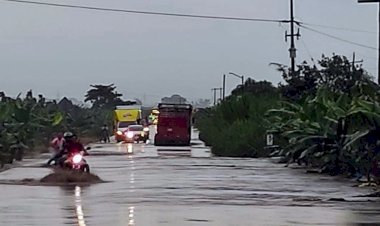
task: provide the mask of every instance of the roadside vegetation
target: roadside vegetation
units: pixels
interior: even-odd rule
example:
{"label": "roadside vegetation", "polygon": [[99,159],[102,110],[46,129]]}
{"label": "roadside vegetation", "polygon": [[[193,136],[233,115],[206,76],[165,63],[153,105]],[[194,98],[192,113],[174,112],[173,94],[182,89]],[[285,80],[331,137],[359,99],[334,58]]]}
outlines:
{"label": "roadside vegetation", "polygon": [[112,129],[112,110],[116,104],[129,104],[119,98],[122,96],[115,91],[116,87],[112,84],[110,85],[95,85],[87,92],[85,101],[91,103],[93,107],[87,107],[74,105],[69,99],[63,98],[60,102],[52,101],[47,101],[43,95],[34,96],[32,91],[28,91],[25,96],[20,95],[14,98],[9,97],[3,92],[0,93],[0,169],[6,164],[11,164],[14,160],[21,161],[25,155],[46,150],[52,137],[58,132],[69,131],[75,132],[84,142],[98,140],[100,135],[100,129],[105,123]]}
{"label": "roadside vegetation", "polygon": [[278,90],[268,82],[256,82],[249,78],[245,83],[245,91],[243,95],[239,95],[243,92],[238,89],[233,92],[241,93],[237,95],[232,95],[227,98],[220,104],[212,108],[200,112],[196,125],[200,131],[200,138],[208,145],[212,146],[213,154],[219,156],[242,157],[259,157],[268,156],[269,153],[264,150],[265,144],[265,135],[266,131],[269,126],[268,121],[264,120],[265,113],[270,109],[276,106],[280,98]]}
{"label": "roadside vegetation", "polygon": [[[197,123],[202,139],[212,147],[212,152],[218,156],[247,157],[278,156],[282,157],[282,162],[299,164],[318,169],[322,172],[332,174],[365,175],[369,180],[371,175],[378,175],[376,164],[379,157],[380,143],[380,121],[379,86],[375,84],[365,70],[354,66],[344,57],[335,55],[331,57],[323,56],[317,65],[311,66],[305,63],[299,65],[296,73],[291,73],[285,66],[275,65],[282,74],[286,83],[274,87],[266,82],[256,82],[248,79],[243,87],[237,87],[228,98],[215,107],[202,111]],[[270,150],[266,148],[265,137],[268,132],[275,134],[275,142],[280,148]],[[265,83],[265,86],[259,85]]]}

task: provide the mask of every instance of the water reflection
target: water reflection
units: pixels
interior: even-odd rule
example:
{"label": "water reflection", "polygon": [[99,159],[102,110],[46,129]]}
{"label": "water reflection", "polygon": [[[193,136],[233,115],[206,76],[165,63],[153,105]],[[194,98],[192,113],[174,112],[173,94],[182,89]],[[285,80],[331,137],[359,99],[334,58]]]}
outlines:
{"label": "water reflection", "polygon": [[[135,173],[136,169],[135,165],[135,161],[132,155],[130,155],[129,158],[129,164],[130,168],[129,173],[130,171],[129,177],[129,181],[130,187],[129,191],[132,193],[136,192],[135,191]],[[128,226],[135,226],[135,220],[134,215],[135,217],[134,211],[135,213],[135,207],[133,206],[129,206],[128,209]]]}
{"label": "water reflection", "polygon": [[[64,202],[67,206],[63,209],[66,211],[69,211],[65,219],[69,219],[70,221],[65,224],[71,225],[86,226],[86,224],[85,217],[82,205],[82,198],[81,200],[82,188],[79,186],[68,186],[66,187],[62,187],[65,193],[66,194],[62,197],[65,199]],[[73,196],[74,193],[74,198]]]}
{"label": "water reflection", "polygon": [[133,144],[131,143],[121,143],[117,145],[118,151],[119,152],[129,154],[133,154],[134,150],[133,152]]}
{"label": "water reflection", "polygon": [[129,157],[128,155],[129,164],[130,168],[129,173],[130,171],[129,178],[130,187],[129,191],[131,192],[135,192],[135,173],[134,175],[135,169],[135,163],[134,159],[132,155],[130,155]]}
{"label": "water reflection", "polygon": [[81,192],[81,187],[77,186],[75,188],[75,198],[76,214],[79,226],[86,226],[85,219],[84,220],[84,215],[82,207]]}
{"label": "water reflection", "polygon": [[136,207],[131,206],[127,209],[129,210],[128,221],[128,226],[135,226],[134,212],[134,208]]}
{"label": "water reflection", "polygon": [[133,152],[133,145],[130,143],[128,143],[126,147],[127,147],[127,152],[128,154],[132,154]]}

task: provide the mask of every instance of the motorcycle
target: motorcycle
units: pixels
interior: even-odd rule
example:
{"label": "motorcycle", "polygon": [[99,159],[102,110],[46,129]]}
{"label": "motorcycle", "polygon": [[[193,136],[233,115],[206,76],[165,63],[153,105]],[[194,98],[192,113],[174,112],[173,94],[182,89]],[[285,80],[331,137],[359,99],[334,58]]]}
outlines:
{"label": "motorcycle", "polygon": [[[63,168],[65,169],[79,171],[88,173],[90,172],[90,168],[88,164],[84,158],[83,157],[85,154],[86,153],[82,151],[80,152],[76,152],[68,155],[66,159],[63,163]],[[89,146],[86,150],[90,150]]]}

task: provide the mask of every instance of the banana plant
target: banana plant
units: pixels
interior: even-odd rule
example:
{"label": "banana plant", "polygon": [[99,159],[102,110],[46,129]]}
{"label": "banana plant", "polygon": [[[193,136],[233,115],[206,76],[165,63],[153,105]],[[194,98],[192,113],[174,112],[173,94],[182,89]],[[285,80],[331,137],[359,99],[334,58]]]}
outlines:
{"label": "banana plant", "polygon": [[15,157],[16,160],[21,160],[25,149],[29,148],[28,145],[33,145],[33,141],[37,138],[42,138],[46,134],[44,134],[48,129],[57,125],[62,121],[63,117],[60,112],[49,112],[46,107],[35,101],[31,98],[26,98],[23,100],[18,97],[15,99],[7,98],[7,101],[0,102],[0,160],[2,163],[6,162],[11,163]]}
{"label": "banana plant", "polygon": [[371,130],[378,130],[380,123],[380,110],[379,103],[366,96],[358,96],[350,99],[349,94],[335,94],[321,87],[314,98],[307,98],[303,104],[283,103],[283,108],[269,110],[267,114],[271,122],[272,128],[282,134],[289,142],[283,153],[289,162],[294,161],[317,165],[324,171],[335,174],[345,171],[355,171],[358,167],[357,158],[360,147],[359,141],[363,142]]}

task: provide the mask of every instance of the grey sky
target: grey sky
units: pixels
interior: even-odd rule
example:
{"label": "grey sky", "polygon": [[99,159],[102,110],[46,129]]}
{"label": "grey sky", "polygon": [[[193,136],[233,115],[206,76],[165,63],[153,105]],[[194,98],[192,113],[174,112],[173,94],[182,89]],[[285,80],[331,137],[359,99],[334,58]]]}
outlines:
{"label": "grey sky", "polygon": [[[177,93],[191,99],[211,97],[211,88],[221,86],[222,74],[230,71],[260,80],[268,80],[276,84],[281,81],[281,76],[269,62],[289,64],[288,53],[289,44],[284,42],[284,34],[287,24],[211,20],[104,12],[13,3],[0,0],[0,89],[11,96],[31,88],[37,93],[43,93],[46,97],[68,96],[82,99],[90,84],[103,83],[114,83],[126,98],[137,97],[143,99],[145,93],[148,102],[156,101],[165,96]],[[199,14],[256,18],[285,19],[289,17],[288,0],[145,0],[78,0],[54,1],[49,2],[113,8],[156,11],[191,14]],[[296,19],[309,23],[373,31],[373,33],[355,32],[330,29],[311,26],[321,31],[353,41],[377,47],[377,4],[358,4],[356,0],[295,0]],[[329,55],[333,52],[351,57],[353,52],[357,52],[357,58],[365,60],[363,65],[370,73],[377,75],[377,51],[355,46],[301,29],[302,39],[296,43],[298,50],[297,62],[304,60],[310,61],[310,56],[319,59],[322,53]],[[240,82],[236,77],[229,77],[227,81],[228,88],[227,93]]]}

